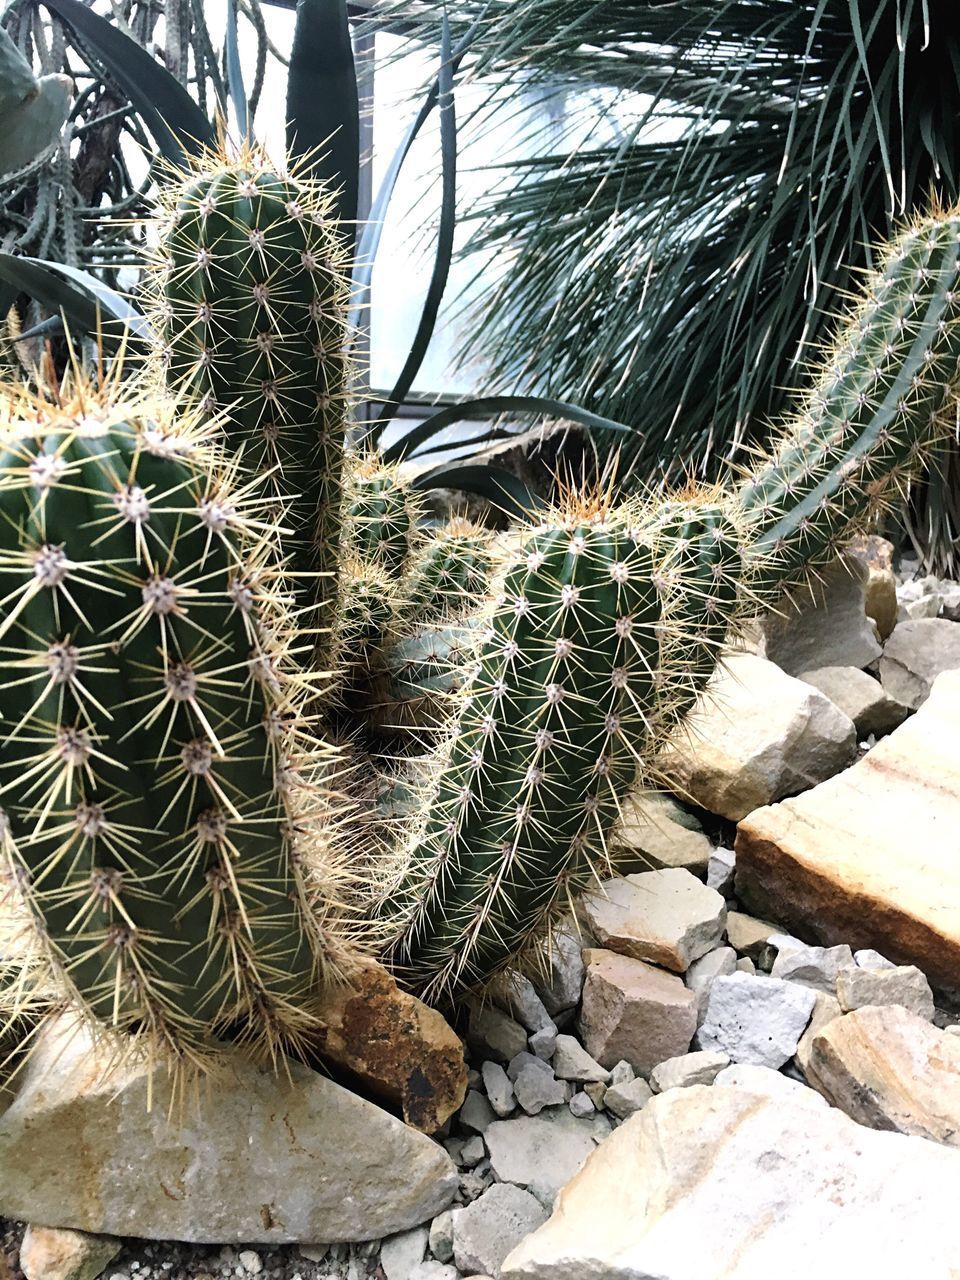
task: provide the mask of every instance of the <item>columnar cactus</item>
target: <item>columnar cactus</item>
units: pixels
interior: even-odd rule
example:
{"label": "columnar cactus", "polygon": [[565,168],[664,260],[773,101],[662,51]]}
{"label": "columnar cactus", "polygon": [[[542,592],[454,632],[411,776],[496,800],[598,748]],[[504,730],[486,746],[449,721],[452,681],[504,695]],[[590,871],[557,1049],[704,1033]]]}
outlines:
{"label": "columnar cactus", "polygon": [[224,154],[205,154],[186,178],[168,182],[163,189],[164,225],[156,273],[167,376],[173,388],[187,390],[204,408],[224,411],[227,442],[248,470],[264,476],[293,532],[283,542],[295,570],[311,578],[299,583],[301,599],[319,598],[331,606],[321,612],[321,625],[330,626],[340,539],[342,464],[347,377],[345,311],[347,286],[342,249],[331,218],[331,199],[321,188],[295,174],[281,175],[258,147],[247,144],[233,159]]}
{"label": "columnar cactus", "polygon": [[434,622],[453,617],[471,608],[472,602],[485,597],[489,592],[496,562],[492,533],[466,519],[454,517],[439,529],[431,531],[414,557],[403,585],[405,603],[404,616],[410,622]]}
{"label": "columnar cactus", "polygon": [[385,643],[377,656],[371,682],[368,712],[382,732],[411,730],[441,731],[458,709],[457,695],[463,688],[468,678],[470,663],[475,653],[482,616],[476,615],[458,623],[415,627],[410,634],[398,637]]}
{"label": "columnar cactus", "polygon": [[868,279],[864,297],[839,330],[834,345],[824,353],[820,376],[770,457],[750,473],[734,496],[747,522],[752,588],[768,598],[815,566],[832,558],[858,525],[862,525],[899,500],[933,448],[955,425],[960,355],[960,212],[954,210],[921,218],[888,246],[878,271]]}
{"label": "columnar cactus", "polygon": [[25,900],[58,985],[96,1022],[133,1033],[183,1064],[201,1060],[209,1037],[227,1034],[269,1053],[297,1044],[313,1025],[315,998],[325,966],[337,963],[326,903],[336,895],[327,795],[317,780],[321,763],[302,708],[313,681],[298,669],[300,643],[286,607],[286,588],[265,545],[278,531],[265,520],[248,486],[236,485],[210,445],[217,425],[172,419],[163,405],[128,395],[117,405],[84,387],[53,402],[6,389],[0,403],[0,565],[3,594],[0,621],[0,793],[4,868]]}
{"label": "columnar cactus", "polygon": [[353,459],[345,483],[344,526],[350,551],[361,560],[379,565],[398,582],[406,569],[412,553],[419,540],[418,523],[421,512],[418,497],[403,480],[397,467],[383,464],[378,455],[372,454]]}

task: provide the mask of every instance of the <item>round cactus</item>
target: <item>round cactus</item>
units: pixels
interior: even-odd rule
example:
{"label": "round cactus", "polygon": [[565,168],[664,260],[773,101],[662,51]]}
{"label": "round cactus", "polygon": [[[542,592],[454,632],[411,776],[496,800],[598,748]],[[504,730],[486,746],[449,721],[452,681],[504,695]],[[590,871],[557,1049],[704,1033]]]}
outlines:
{"label": "round cactus", "polygon": [[164,405],[130,396],[117,405],[82,387],[54,403],[6,388],[0,426],[0,664],[0,788],[5,866],[27,905],[58,986],[97,1023],[135,1034],[182,1062],[200,1061],[210,1037],[227,1035],[270,1053],[297,1044],[314,1023],[314,1002],[324,965],[336,961],[325,897],[338,877],[322,819],[328,802],[302,708],[313,682],[298,670],[299,635],[291,622],[284,583],[264,547],[275,534],[246,487],[236,485],[210,445],[217,428],[171,418]]}
{"label": "round cactus", "polygon": [[379,566],[396,581],[403,575],[419,537],[418,522],[421,512],[418,497],[402,479],[397,467],[384,464],[376,453],[354,458],[347,477],[344,510],[346,541],[351,553],[359,559]]}
{"label": "round cactus", "polygon": [[413,559],[403,586],[405,618],[411,621],[432,622],[447,619],[476,607],[490,591],[496,564],[492,533],[466,519],[454,517],[438,530],[430,531]]}

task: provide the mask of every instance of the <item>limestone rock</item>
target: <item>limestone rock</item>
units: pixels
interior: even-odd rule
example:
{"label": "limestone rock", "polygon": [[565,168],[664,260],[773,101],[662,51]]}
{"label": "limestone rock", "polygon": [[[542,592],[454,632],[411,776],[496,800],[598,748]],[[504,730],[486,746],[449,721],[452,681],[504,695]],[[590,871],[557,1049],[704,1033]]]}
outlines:
{"label": "limestone rock", "polygon": [[455,1267],[432,1259],[420,1263],[409,1274],[407,1280],[459,1280],[459,1273]]}
{"label": "limestone rock", "polygon": [[528,1036],[528,1044],[534,1055],[544,1060],[551,1059],[555,1051],[558,1035],[558,1029],[555,1023],[551,1021],[545,1026]]}
{"label": "limestone rock", "polygon": [[797,982],[828,994],[836,994],[838,973],[845,967],[854,965],[851,948],[845,944],[829,948],[824,948],[794,943],[780,948],[771,970],[771,977]]}
{"label": "limestone rock", "polygon": [[579,1003],[585,976],[585,966],[581,955],[583,942],[575,921],[569,920],[553,928],[544,955],[544,976],[534,980],[534,984],[546,1009],[553,1017],[565,1010],[573,1008]]}
{"label": "limestone rock", "polygon": [[602,947],[633,958],[652,962],[677,972],[684,972],[692,962],[717,945],[723,936],[726,919],[726,907],[722,896],[684,869],[664,869],[614,878],[603,882],[598,891],[582,896],[582,911],[590,929]]}
{"label": "limestone rock", "polygon": [[934,1000],[930,986],[924,974],[914,966],[897,966],[880,969],[869,969],[852,964],[840,970],[837,983],[837,995],[841,1008],[846,1012],[867,1006],[898,1005],[931,1022],[934,1015]]}
{"label": "limestone rock", "polygon": [[814,1108],[791,1096],[768,1097],[745,1089],[696,1086],[660,1094],[614,1132],[561,1194],[551,1219],[506,1257],[501,1280],[753,1280],[848,1276],[850,1280],[901,1280],[905,1276],[945,1280],[960,1272],[960,1238],[952,1228],[960,1183],[960,1152],[919,1139],[864,1129],[833,1108]]}
{"label": "limestone rock", "polygon": [[615,864],[622,873],[661,868],[680,868],[702,875],[706,870],[712,850],[711,843],[694,817],[681,807],[673,797],[659,792],[637,792],[627,795],[621,806],[621,819],[611,835],[610,842],[615,852]]}
{"label": "limestone rock", "polygon": [[323,1028],[316,1043],[321,1056],[359,1077],[375,1094],[401,1106],[407,1123],[425,1132],[435,1132],[462,1105],[467,1084],[462,1042],[441,1014],[398,986],[388,971],[371,959],[356,962],[348,984],[326,993],[322,1013]]}
{"label": "limestone rock", "polygon": [[0,1117],[0,1215],[102,1234],[188,1241],[261,1243],[367,1240],[406,1230],[434,1216],[451,1202],[458,1185],[456,1170],[443,1148],[394,1117],[307,1068],[291,1061],[280,1075],[251,1065],[225,1049],[221,1077],[178,1117],[168,1075],[158,1071],[152,1081],[152,1110],[147,1110],[147,1066],[130,1062],[108,1074],[111,1060],[77,1027],[59,1022],[46,1028],[24,1073],[16,1100]]}
{"label": "limestone rock", "polygon": [[491,1124],[486,1135],[492,1170],[499,1181],[512,1183],[528,1189],[549,1211],[560,1188],[573,1177],[595,1146],[610,1134],[610,1123],[605,1117],[577,1118],[564,1106],[534,1116],[524,1116]]}
{"label": "limestone rock", "polygon": [[580,1019],[580,1028],[587,1050],[601,1065],[610,1068],[623,1058],[640,1074],[647,1075],[658,1063],[687,1051],[696,1028],[697,1004],[695,994],[687,989],[680,978],[637,960],[602,950],[587,951],[588,965]]}
{"label": "limestone rock", "polygon": [[865,1126],[923,1137],[960,1148],[960,1038],[942,1031],[900,1006],[864,1007],[821,1028],[811,1046],[806,1074],[809,1081],[834,1105]]}
{"label": "limestone rock", "polygon": [[499,1062],[508,1062],[518,1053],[527,1049],[527,1036],[523,1026],[495,1005],[477,1002],[471,1006],[469,1018],[467,1036],[468,1043],[472,1049],[483,1057]]}
{"label": "limestone rock", "polygon": [[579,1118],[584,1118],[593,1115],[597,1109],[594,1103],[586,1092],[578,1092],[570,1099],[569,1108],[572,1115]]}
{"label": "limestone rock", "polygon": [[880,663],[880,675],[883,686],[889,696],[909,707],[918,708],[928,697],[935,679],[943,672],[960,668],[960,625],[944,619],[931,618],[901,623],[887,642]]}
{"label": "limestone rock", "polygon": [[729,1057],[723,1052],[702,1050],[679,1056],[659,1064],[651,1073],[650,1083],[655,1092],[663,1092],[671,1088],[687,1087],[711,1084],[716,1078],[730,1063]]}
{"label": "limestone rock", "polygon": [[558,1035],[556,1049],[553,1060],[553,1072],[558,1078],[582,1083],[597,1082],[607,1083],[610,1077],[609,1072],[588,1053],[575,1037],[567,1035]]}
{"label": "limestone rock", "polygon": [[481,1075],[488,1100],[495,1113],[501,1118],[509,1115],[516,1109],[516,1101],[513,1086],[504,1069],[500,1064],[488,1061],[481,1064]]}
{"label": "limestone rock", "polygon": [[550,1070],[544,1071],[528,1064],[520,1071],[513,1086],[519,1105],[527,1115],[537,1115],[547,1106],[562,1105],[566,1100],[566,1093],[563,1085]]}
{"label": "limestone rock", "polygon": [[851,666],[858,669],[865,667],[881,655],[876,626],[865,610],[869,570],[858,558],[845,555],[818,573],[816,580],[779,600],[776,609],[762,619],[764,656],[793,676],[814,666]]}
{"label": "limestone rock", "polygon": [[881,683],[865,672],[853,667],[823,667],[801,673],[799,678],[817,688],[847,715],[854,723],[859,738],[863,739],[869,735],[882,736],[897,727],[909,714],[910,708],[890,696]]}
{"label": "limestone rock", "polygon": [[459,1115],[460,1124],[464,1127],[478,1133],[484,1133],[497,1117],[488,1099],[477,1090],[470,1089]]}
{"label": "limestone rock", "polygon": [[809,1083],[809,1064],[814,1040],[820,1031],[831,1022],[844,1014],[836,997],[822,992],[816,992],[816,1002],[809,1022],[798,1044],[795,1059],[795,1063]]}
{"label": "limestone rock", "polygon": [[529,977],[515,970],[508,970],[491,982],[488,994],[502,1009],[531,1033],[535,1033],[551,1025],[552,1021]]}
{"label": "limestone rock", "polygon": [[815,1002],[815,993],[808,988],[776,979],[738,973],[716,979],[711,989],[704,1020],[698,1032],[699,1047],[725,1052],[734,1063],[750,1063],[778,1069],[792,1057],[811,1016]]}
{"label": "limestone rock", "polygon": [[465,1273],[483,1272],[492,1277],[499,1277],[501,1265],[508,1253],[546,1220],[547,1214],[541,1204],[533,1195],[517,1186],[506,1183],[494,1185],[470,1205],[456,1214],[454,1220],[454,1255],[458,1270]]}
{"label": "limestone rock", "polygon": [[430,1251],[433,1257],[444,1263],[450,1262],[453,1257],[453,1210],[445,1210],[434,1218],[430,1225],[428,1241]]}
{"label": "limestone rock", "polygon": [[688,719],[684,733],[660,756],[659,767],[679,792],[709,810],[736,822],[757,807],[806,789],[838,772],[852,760],[856,751],[856,732],[852,721],[815,688],[784,673],[777,665],[750,654],[729,655],[711,681],[704,698]]}
{"label": "limestone rock", "polygon": [[921,709],[847,771],[802,796],[756,811],[740,823],[737,838],[737,894],[752,910],[778,920],[824,945],[847,943],[855,949],[875,948],[899,964],[915,964],[942,990],[960,992],[960,860],[957,856],[957,833],[960,829],[960,673],[946,673],[938,679],[930,698]]}
{"label": "limestone rock", "polygon": [[648,1083],[639,1077],[624,1083],[607,1087],[604,1097],[604,1108],[622,1120],[644,1107],[653,1096],[653,1091]]}
{"label": "limestone rock", "polygon": [[109,1236],[96,1236],[74,1230],[28,1225],[24,1234],[20,1250],[20,1267],[27,1280],[96,1280],[122,1248],[122,1242]]}
{"label": "limestone rock", "polygon": [[856,557],[867,569],[864,606],[866,614],[875,624],[879,640],[884,642],[896,626],[898,613],[897,580],[893,569],[894,547],[891,542],[875,534],[857,537],[845,547],[845,555]]}
{"label": "limestone rock", "polygon": [[409,1230],[389,1237],[382,1242],[380,1256],[380,1264],[386,1280],[408,1280],[411,1273],[424,1259],[428,1242],[429,1230],[426,1226],[419,1226]]}
{"label": "limestone rock", "polygon": [[684,975],[685,985],[697,996],[698,1022],[702,1020],[702,1015],[705,1010],[710,988],[716,977],[735,972],[737,967],[737,953],[731,946],[714,948],[692,964]]}
{"label": "limestone rock", "polygon": [[762,920],[741,912],[729,911],[727,917],[727,935],[729,943],[739,955],[747,956],[756,964],[770,945],[770,940],[780,932],[779,926],[768,921]]}
{"label": "limestone rock", "polygon": [[707,885],[721,894],[725,899],[731,897],[734,891],[735,859],[735,850],[720,846],[714,849],[710,857],[707,869]]}

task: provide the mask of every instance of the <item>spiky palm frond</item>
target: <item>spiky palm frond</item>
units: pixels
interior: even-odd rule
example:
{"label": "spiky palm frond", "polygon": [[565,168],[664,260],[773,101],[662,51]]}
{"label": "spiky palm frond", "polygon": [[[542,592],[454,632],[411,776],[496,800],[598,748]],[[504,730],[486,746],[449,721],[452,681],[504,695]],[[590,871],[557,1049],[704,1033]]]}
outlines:
{"label": "spiky palm frond", "polygon": [[[935,191],[948,201],[960,194],[957,135],[960,124],[960,10],[951,0],[546,0],[469,0],[458,7],[458,22],[482,18],[474,46],[473,75],[489,79],[493,111],[517,111],[521,91],[533,84],[564,95],[568,135],[532,159],[510,162],[489,196],[469,212],[478,222],[471,247],[495,253],[504,270],[486,301],[480,323],[469,326],[469,354],[482,354],[491,367],[494,388],[526,389],[571,400],[637,427],[636,469],[644,480],[696,464],[710,472],[782,409],[787,392],[804,383],[808,347],[820,339],[872,258],[869,248]],[[960,526],[934,485],[923,521],[944,563]],[[414,26],[436,22],[439,0],[397,5]]]}

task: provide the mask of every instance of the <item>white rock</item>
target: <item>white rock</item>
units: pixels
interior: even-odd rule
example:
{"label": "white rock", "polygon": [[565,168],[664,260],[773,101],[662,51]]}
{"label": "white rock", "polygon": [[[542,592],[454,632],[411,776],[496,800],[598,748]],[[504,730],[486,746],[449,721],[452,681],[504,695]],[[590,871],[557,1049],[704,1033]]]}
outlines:
{"label": "white rock", "polygon": [[460,1152],[460,1164],[462,1168],[472,1169],[486,1157],[486,1150],[482,1136],[478,1134],[471,1137],[464,1142]]}
{"label": "white rock", "polygon": [[453,1257],[453,1211],[446,1210],[434,1218],[430,1224],[428,1241],[430,1251],[434,1257],[443,1263],[451,1261]]}
{"label": "white rock", "polygon": [[841,968],[853,964],[853,955],[849,946],[845,944],[827,948],[801,945],[780,947],[771,971],[771,977],[797,982],[829,994],[835,994],[838,974]]}
{"label": "white rock", "polygon": [[799,1042],[794,1061],[805,1078],[810,1081],[809,1063],[814,1041],[819,1032],[832,1021],[843,1016],[843,1012],[836,997],[822,992],[816,992],[816,1001],[810,1021]]}
{"label": "white rock", "polygon": [[496,1115],[502,1118],[509,1115],[515,1110],[516,1102],[513,1086],[504,1069],[499,1063],[487,1061],[481,1064],[481,1074],[488,1100]]}
{"label": "white rock", "polygon": [[739,1063],[728,1066],[718,1073],[713,1083],[718,1087],[738,1088],[773,1097],[789,1096],[795,1098],[800,1104],[815,1108],[822,1108],[826,1103],[823,1097],[805,1084],[771,1068],[749,1063]]}
{"label": "white rock", "polygon": [[597,892],[584,895],[582,905],[584,917],[601,946],[620,954],[658,964],[677,972],[684,972],[689,965],[720,942],[726,925],[726,907],[722,896],[684,869],[664,869],[605,880]]}
{"label": "white rock", "polygon": [[800,1038],[810,1019],[815,1002],[815,994],[812,989],[770,978],[737,973],[716,979],[712,986],[704,1019],[698,1033],[700,1048],[723,1051],[734,1062],[746,1062],[777,1069],[794,1055]]}
{"label": "white rock", "polygon": [[527,1189],[549,1210],[558,1191],[577,1171],[598,1142],[602,1141],[610,1132],[610,1122],[603,1116],[582,1119],[574,1117],[567,1107],[551,1109],[533,1117],[524,1116],[497,1122],[490,1127],[486,1136],[493,1173],[502,1182],[510,1182]]}
{"label": "white rock", "polygon": [[619,1118],[622,1119],[640,1110],[649,1102],[654,1092],[646,1081],[638,1077],[628,1082],[608,1087],[604,1096],[604,1108]]}
{"label": "white rock", "polygon": [[575,921],[568,921],[557,926],[551,933],[545,955],[545,977],[535,980],[535,985],[546,1010],[554,1017],[562,1011],[575,1007],[579,1003],[585,976],[585,965],[581,955],[583,943]]}
{"label": "white rock", "polygon": [[862,949],[854,952],[853,957],[855,963],[860,967],[866,969],[891,969],[897,966],[874,949]]}
{"label": "white rock", "polygon": [[555,1051],[558,1032],[556,1024],[551,1021],[546,1025],[530,1035],[528,1039],[529,1046],[534,1055],[544,1060],[551,1059]]}
{"label": "white rock", "polygon": [[409,1273],[409,1280],[459,1280],[459,1274],[455,1266],[446,1264],[439,1261],[429,1260],[421,1263]]}
{"label": "white rock", "polygon": [[727,657],[677,739],[662,755],[657,765],[675,785],[675,789],[708,810],[736,821],[760,806],[808,789],[844,768],[855,757],[857,742],[854,723],[818,690],[784,673],[770,661],[745,653]]}
{"label": "white rock", "polygon": [[550,1221],[516,1248],[502,1266],[502,1280],[835,1280],[947,1280],[960,1273],[960,1236],[952,1229],[960,1187],[960,1152],[919,1138],[869,1131],[832,1108],[812,1108],[797,1095],[768,1097],[742,1088],[696,1087],[662,1093],[615,1131],[563,1192]]}
{"label": "white rock", "polygon": [[636,1078],[636,1072],[630,1062],[622,1060],[614,1064],[610,1071],[610,1075],[608,1084],[611,1086],[618,1086],[626,1084],[630,1082]]}
{"label": "white rock", "polygon": [[960,625],[944,619],[930,618],[902,623],[898,625],[885,646],[880,663],[880,674],[883,687],[891,697],[912,708],[918,708],[930,694],[934,681],[942,672],[960,668]]}
{"label": "white rock", "polygon": [[757,967],[752,959],[748,955],[738,958],[734,971],[745,973],[751,975],[755,975],[757,971]]}
{"label": "white rock", "polygon": [[527,1115],[537,1115],[547,1106],[562,1105],[566,1100],[566,1094],[563,1085],[550,1071],[546,1072],[532,1065],[528,1065],[521,1070],[514,1083],[515,1098]]}
{"label": "white rock", "polygon": [[390,1237],[382,1241],[379,1263],[385,1275],[385,1280],[408,1280],[411,1273],[423,1260],[428,1245],[429,1230],[425,1225]]}
{"label": "white rock", "polygon": [[[150,1083],[147,1066],[130,1061],[110,1074],[111,1058],[73,1024],[50,1024],[35,1044],[15,1101],[0,1117],[0,1215],[103,1234],[201,1242],[265,1243],[366,1240],[411,1228],[448,1206],[459,1184],[456,1171],[443,1147],[322,1075],[291,1061],[276,1076],[225,1049],[221,1079],[178,1119],[169,1076],[159,1070]],[[152,1110],[147,1108],[148,1084],[152,1083]]]}
{"label": "white rock", "polygon": [[726,1053],[702,1050],[672,1058],[658,1065],[650,1075],[650,1084],[655,1092],[663,1092],[671,1088],[711,1084],[720,1072],[729,1065],[730,1060]]}
{"label": "white rock", "polygon": [[837,983],[837,996],[842,1009],[846,1012],[870,1005],[898,1005],[931,1022],[934,1015],[934,999],[929,983],[923,973],[914,966],[899,966],[881,969],[868,969],[852,964],[840,970]]}
{"label": "white rock", "polygon": [[737,953],[731,946],[721,946],[707,953],[690,966],[684,976],[684,984],[697,996],[698,1021],[702,1021],[702,1017],[705,1010],[710,988],[716,977],[734,973],[737,967]]}
{"label": "white rock", "polygon": [[[260,1256],[256,1251],[250,1250],[241,1250],[238,1256],[238,1261],[245,1274],[252,1275],[257,1275],[261,1273],[263,1269],[263,1262]],[[388,1273],[387,1280],[392,1280]]]}
{"label": "white rock", "polygon": [[27,1280],[96,1280],[122,1248],[121,1240],[106,1236],[96,1236],[77,1231],[28,1224],[22,1239],[19,1258],[20,1268]]}
{"label": "white rock", "polygon": [[492,1187],[470,1205],[457,1214],[454,1220],[454,1256],[458,1270],[465,1273],[484,1272],[494,1277],[500,1276],[502,1262],[511,1250],[544,1222],[547,1216],[542,1205],[529,1192],[508,1184],[499,1184]]}
{"label": "white rock", "polygon": [[734,889],[735,861],[735,851],[719,845],[712,851],[707,868],[707,885],[721,894],[725,899],[733,895]]}
{"label": "white rock", "polygon": [[596,1062],[575,1037],[561,1034],[557,1038],[557,1044],[552,1064],[554,1074],[560,1079],[582,1083],[591,1082],[606,1082],[610,1079],[609,1071]]}

